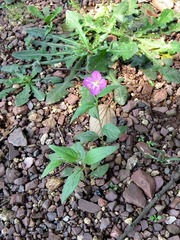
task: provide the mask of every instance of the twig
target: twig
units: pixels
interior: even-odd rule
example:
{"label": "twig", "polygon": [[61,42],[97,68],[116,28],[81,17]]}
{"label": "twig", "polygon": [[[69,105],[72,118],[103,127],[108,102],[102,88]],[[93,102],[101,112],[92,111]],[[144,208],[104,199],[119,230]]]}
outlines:
{"label": "twig", "polygon": [[128,233],[132,231],[135,227],[147,213],[148,213],[158,200],[160,200],[162,196],[173,184],[179,180],[180,176],[180,172],[176,172],[172,177],[170,181],[163,187],[161,191],[159,191],[151,202],[146,206],[142,212],[133,222],[133,223],[125,228],[124,233],[116,240],[124,240],[124,239],[127,235]]}

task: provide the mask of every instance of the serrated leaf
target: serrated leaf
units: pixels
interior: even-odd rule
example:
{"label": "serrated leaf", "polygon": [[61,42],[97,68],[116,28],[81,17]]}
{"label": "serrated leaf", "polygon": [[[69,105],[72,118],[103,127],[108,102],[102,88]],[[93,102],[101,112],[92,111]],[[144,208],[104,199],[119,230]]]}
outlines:
{"label": "serrated leaf", "polygon": [[72,149],[69,147],[61,147],[54,145],[50,145],[49,148],[53,150],[58,156],[58,157],[62,158],[64,162],[72,163],[77,161],[79,157],[77,153]]}
{"label": "serrated leaf", "polygon": [[6,95],[7,97],[9,93],[14,91],[16,89],[12,88],[7,88],[3,90],[0,92],[0,99],[2,99],[6,97]]}
{"label": "serrated leaf", "polygon": [[151,65],[153,64],[146,64],[145,66],[141,68],[141,69],[148,79],[149,78],[151,80],[155,80],[157,77],[157,73],[158,67],[156,66]]}
{"label": "serrated leaf", "polygon": [[158,22],[161,27],[166,26],[166,24],[174,20],[174,11],[171,9],[164,9],[158,18]]}
{"label": "serrated leaf", "polygon": [[61,165],[63,161],[59,157],[57,154],[49,154],[54,156],[51,156],[50,162],[46,167],[44,170],[42,175],[41,178],[43,178],[53,171],[53,170]]}
{"label": "serrated leaf", "polygon": [[36,98],[40,101],[43,101],[45,99],[45,95],[44,92],[43,92],[36,87],[35,85],[31,84],[31,89],[33,93],[35,98]]}
{"label": "serrated leaf", "polygon": [[98,178],[99,177],[103,177],[105,175],[109,168],[109,164],[107,162],[107,164],[100,166],[96,169],[97,170],[92,171],[90,175],[92,176],[90,177]]}
{"label": "serrated leaf", "polygon": [[61,13],[62,9],[62,7],[60,7],[56,8],[48,17],[47,14],[46,15],[47,17],[44,19],[46,23],[49,23],[54,20],[56,16],[60,13]]}
{"label": "serrated leaf", "polygon": [[94,131],[96,133],[100,136],[102,135],[101,131],[101,127],[102,125],[102,128],[105,124],[109,123],[113,123],[112,124],[116,125],[117,121],[117,120],[114,110],[108,106],[104,104],[100,104],[98,107],[99,111],[99,116],[101,123],[101,126],[98,119],[91,117],[90,116],[89,127],[90,131]]}
{"label": "serrated leaf", "polygon": [[27,85],[29,84],[25,85],[24,89],[18,94],[16,95],[15,102],[16,106],[21,106],[28,102],[29,101],[30,93],[31,90],[29,85]]}
{"label": "serrated leaf", "polygon": [[74,169],[71,167],[66,167],[60,174],[61,178],[64,178],[70,176],[72,174]]}
{"label": "serrated leaf", "polygon": [[107,142],[111,142],[117,140],[120,136],[121,133],[120,132],[119,128],[116,126],[110,123],[106,124],[105,124],[102,129],[102,134],[106,136],[107,138]]}
{"label": "serrated leaf", "polygon": [[51,104],[55,103],[59,101],[66,96],[68,92],[67,89],[71,87],[72,85],[72,83],[67,81],[62,82],[64,83],[55,84],[54,88],[50,90],[47,94],[46,98],[46,102],[47,104]]}
{"label": "serrated leaf", "polygon": [[75,189],[78,185],[81,178],[82,171],[79,167],[74,170],[74,174],[73,172],[67,179],[63,188],[61,197],[61,201],[63,204]]}
{"label": "serrated leaf", "polygon": [[20,68],[21,68],[23,67],[17,64],[11,64],[13,65],[8,65],[1,67],[1,69],[0,70],[4,72],[11,73],[20,72]]}
{"label": "serrated leaf", "polygon": [[92,55],[91,57],[91,55],[87,57],[87,70],[88,72],[92,72],[95,68],[98,71],[102,72],[106,72],[108,68],[107,67],[109,63],[108,60],[107,51],[105,50],[99,50],[96,55]]}
{"label": "serrated leaf", "polygon": [[92,142],[99,138],[99,136],[97,135],[98,134],[92,131],[85,131],[87,132],[83,132],[75,136],[76,141],[77,140],[80,140],[81,143],[84,144],[88,142],[89,142],[93,141]]}
{"label": "serrated leaf", "polygon": [[173,82],[179,84],[180,84],[180,71],[179,71],[176,69],[169,67],[161,67],[158,69],[161,74],[163,74],[164,79],[169,82]]}
{"label": "serrated leaf", "polygon": [[33,16],[34,14],[34,16],[39,18],[43,20],[44,20],[44,16],[40,10],[36,7],[32,5],[33,6],[29,6],[27,7],[28,11],[30,11]]}
{"label": "serrated leaf", "polygon": [[89,165],[91,165],[95,163],[99,162],[116,151],[118,148],[118,146],[107,146],[103,147],[100,147],[92,149],[86,154],[84,162]]}
{"label": "serrated leaf", "polygon": [[70,123],[71,123],[77,118],[81,115],[87,112],[90,108],[94,107],[94,103],[88,103],[84,104],[79,107],[78,107],[73,116],[71,119]]}

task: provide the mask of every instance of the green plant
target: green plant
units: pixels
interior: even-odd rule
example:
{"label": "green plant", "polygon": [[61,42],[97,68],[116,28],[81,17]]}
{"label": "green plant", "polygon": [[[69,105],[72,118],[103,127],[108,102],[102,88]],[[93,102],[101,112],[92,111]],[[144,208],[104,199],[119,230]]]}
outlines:
{"label": "green plant", "polygon": [[110,164],[99,165],[100,161],[107,157],[109,155],[115,152],[118,148],[118,146],[106,146],[102,147],[94,148],[90,150],[86,153],[82,145],[78,142],[70,147],[61,147],[53,145],[48,146],[55,152],[49,155],[50,162],[45,169],[42,175],[43,178],[48,175],[52,171],[64,163],[68,164],[61,173],[61,177],[67,177],[66,181],[63,187],[61,198],[62,203],[63,201],[64,203],[78,185],[81,180],[84,180],[85,176],[87,177],[87,165],[92,170],[90,174],[92,178],[93,177],[100,177],[104,175],[108,170]]}
{"label": "green plant", "polygon": [[47,35],[53,28],[53,21],[56,17],[57,15],[61,13],[62,9],[62,7],[60,7],[56,8],[51,14],[49,6],[45,6],[42,10],[41,12],[36,6],[34,6],[32,5],[27,7],[28,11],[30,11],[32,15],[41,19],[45,22],[47,26],[46,27],[45,35]]}
{"label": "green plant", "polygon": [[180,158],[178,157],[166,157],[166,154],[164,150],[160,150],[156,148],[150,146],[153,151],[158,153],[158,157],[150,155],[151,154],[147,154],[149,157],[153,159],[162,163],[168,164],[172,162],[173,161],[180,161]]}
{"label": "green plant", "polygon": [[161,215],[153,214],[155,215],[151,215],[149,218],[149,220],[153,222],[157,222],[161,220],[162,218],[162,216]]}

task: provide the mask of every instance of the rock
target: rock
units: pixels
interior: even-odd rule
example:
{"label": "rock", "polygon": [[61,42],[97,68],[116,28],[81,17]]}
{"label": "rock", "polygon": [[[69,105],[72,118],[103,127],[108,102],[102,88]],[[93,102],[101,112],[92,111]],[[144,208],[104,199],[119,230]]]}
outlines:
{"label": "rock", "polygon": [[161,140],[162,138],[162,137],[159,131],[155,131],[154,133],[153,131],[153,139],[155,142]]}
{"label": "rock", "polygon": [[105,196],[105,197],[107,200],[112,202],[117,199],[118,196],[117,195],[114,191],[108,191]]}
{"label": "rock", "polygon": [[162,1],[157,0],[153,0],[152,3],[155,7],[161,11],[163,11],[165,9],[169,9],[173,8],[174,4],[174,1],[172,0],[160,0]]}
{"label": "rock", "polygon": [[171,236],[173,237],[168,238],[168,240],[180,240],[180,238],[177,234],[176,236]]}
{"label": "rock", "polygon": [[101,208],[96,204],[83,199],[81,199],[78,201],[78,205],[79,209],[80,209],[87,212],[91,213],[95,213],[101,210]]}
{"label": "rock", "polygon": [[101,231],[107,228],[110,224],[111,223],[109,218],[102,218],[101,221],[100,225],[100,229]]}
{"label": "rock", "polygon": [[70,93],[66,99],[66,101],[67,101],[69,105],[74,105],[79,99],[79,97],[71,93]]}
{"label": "rock", "polygon": [[153,226],[154,231],[159,232],[163,229],[163,225],[158,223],[154,223]]}
{"label": "rock", "polygon": [[118,201],[114,201],[109,203],[108,204],[108,208],[112,211],[114,211],[115,206],[116,208],[117,202]]}
{"label": "rock", "polygon": [[19,128],[15,129],[12,133],[11,132],[8,138],[9,143],[10,143],[14,146],[27,146],[27,141],[26,137],[23,132],[21,128]]}
{"label": "rock", "polygon": [[155,184],[155,180],[147,173],[142,170],[141,171],[140,169],[133,173],[133,175],[131,177],[132,181],[134,181],[137,185],[138,186],[140,187],[149,198],[153,198],[155,191],[156,186]]}
{"label": "rock", "polygon": [[122,231],[116,226],[114,225],[111,231],[110,236],[113,238],[117,239],[122,235]]}
{"label": "rock", "polygon": [[35,179],[31,181],[27,183],[26,183],[25,187],[25,191],[28,191],[32,189],[36,189],[38,185],[38,179]]}
{"label": "rock", "polygon": [[155,176],[154,178],[156,186],[155,192],[156,190],[156,192],[160,190],[160,188],[164,185],[164,181],[162,177],[160,176]]}
{"label": "rock", "polygon": [[107,201],[104,199],[100,197],[98,199],[98,204],[101,208],[102,207],[107,205]]}
{"label": "rock", "polygon": [[26,157],[24,160],[25,167],[23,168],[26,170],[30,168],[33,164],[34,162],[34,158],[30,157]]}
{"label": "rock", "polygon": [[137,185],[132,182],[130,184],[123,193],[123,196],[126,202],[133,204],[139,207],[144,208],[146,204],[146,200],[144,195],[142,191]]}
{"label": "rock", "polygon": [[9,151],[7,155],[8,159],[8,160],[12,160],[16,157],[20,155],[19,151],[16,150],[12,144],[8,143],[7,144]]}
{"label": "rock", "polygon": [[138,161],[138,159],[136,155],[131,156],[127,161],[126,168],[128,170],[132,170],[137,163]]}
{"label": "rock", "polygon": [[1,162],[0,165],[0,177],[2,177],[5,173],[5,168],[3,164]]}
{"label": "rock", "polygon": [[17,204],[24,205],[25,201],[25,194],[15,193],[17,194],[13,194],[10,199],[10,204],[13,205]]}
{"label": "rock", "polygon": [[160,133],[164,136],[166,136],[168,134],[168,130],[166,128],[162,127]]}
{"label": "rock", "polygon": [[154,156],[154,153],[153,152],[147,143],[143,142],[138,142],[136,145],[137,147],[141,152],[144,156],[149,156],[150,155]]}
{"label": "rock", "polygon": [[135,124],[134,126],[135,130],[141,133],[148,133],[148,128],[145,126],[141,124]]}
{"label": "rock", "polygon": [[6,171],[6,182],[9,183],[14,183],[15,179],[17,179],[21,174],[18,170],[7,168]]}
{"label": "rock", "polygon": [[180,87],[177,89],[176,96],[180,96]]}
{"label": "rock", "polygon": [[177,226],[173,224],[170,224],[166,226],[167,231],[174,235],[180,235],[180,228]]}
{"label": "rock", "polygon": [[18,106],[13,107],[13,112],[15,116],[18,115],[23,115],[27,114],[29,110],[27,105],[22,105],[24,106],[16,107]]}
{"label": "rock", "polygon": [[177,115],[177,111],[174,107],[173,109],[168,110],[166,113],[167,116],[171,117],[172,116],[176,116]]}
{"label": "rock", "polygon": [[44,127],[55,128],[56,122],[53,117],[54,116],[50,116],[50,117],[42,122],[42,123]]}
{"label": "rock", "polygon": [[144,220],[143,220],[139,223],[141,223],[141,228],[142,232],[146,229],[148,229],[148,221]]}
{"label": "rock", "polygon": [[176,208],[176,205],[177,207],[179,203],[180,205],[180,197],[175,197],[173,201],[170,205],[171,208]]}
{"label": "rock", "polygon": [[167,112],[168,108],[166,107],[153,107],[152,110],[159,113],[163,113]]}
{"label": "rock", "polygon": [[130,176],[130,170],[126,169],[122,169],[119,171],[119,175],[118,176],[121,182]]}
{"label": "rock", "polygon": [[34,122],[38,123],[42,122],[43,116],[33,111],[32,112],[31,111],[28,117],[28,118],[30,122]]}
{"label": "rock", "polygon": [[165,221],[166,224],[171,224],[176,221],[177,218],[174,216],[170,216],[166,218]]}
{"label": "rock", "polygon": [[167,91],[165,89],[161,89],[159,92],[159,90],[155,90],[154,93],[153,100],[154,104],[157,104],[165,100],[166,100],[167,96]]}
{"label": "rock", "polygon": [[26,183],[27,183],[28,180],[27,177],[20,177],[22,178],[17,178],[14,180],[14,184],[19,185],[17,186],[24,185]]}
{"label": "rock", "polygon": [[58,217],[58,218],[62,218],[64,214],[64,205],[59,206],[57,209],[56,209]]}
{"label": "rock", "polygon": [[59,118],[58,119],[58,124],[62,126],[64,124],[65,116],[64,114],[60,114]]}
{"label": "rock", "polygon": [[61,179],[57,177],[52,177],[48,179],[46,184],[46,188],[51,191],[53,191],[58,188],[62,185],[64,181]]}
{"label": "rock", "polygon": [[49,234],[47,240],[59,240],[59,234],[57,235],[52,232],[49,232]]}
{"label": "rock", "polygon": [[57,216],[56,212],[48,212],[47,215],[48,220],[50,221],[54,221]]}
{"label": "rock", "polygon": [[40,141],[41,145],[45,145],[45,143],[48,137],[48,133],[45,133],[41,136]]}
{"label": "rock", "polygon": [[137,106],[137,102],[136,102],[132,100],[128,101],[128,103],[124,106],[122,107],[123,111],[124,112],[128,113]]}
{"label": "rock", "polygon": [[93,236],[89,233],[84,233],[83,236],[83,240],[92,240],[95,239],[91,237]]}

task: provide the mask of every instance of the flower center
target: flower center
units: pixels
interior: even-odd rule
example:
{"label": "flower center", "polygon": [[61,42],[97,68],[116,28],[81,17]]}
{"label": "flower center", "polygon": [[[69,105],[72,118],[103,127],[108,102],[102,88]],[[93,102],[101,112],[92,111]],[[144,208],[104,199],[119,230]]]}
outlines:
{"label": "flower center", "polygon": [[93,86],[95,87],[99,87],[100,84],[98,80],[94,80],[96,81],[93,81]]}

